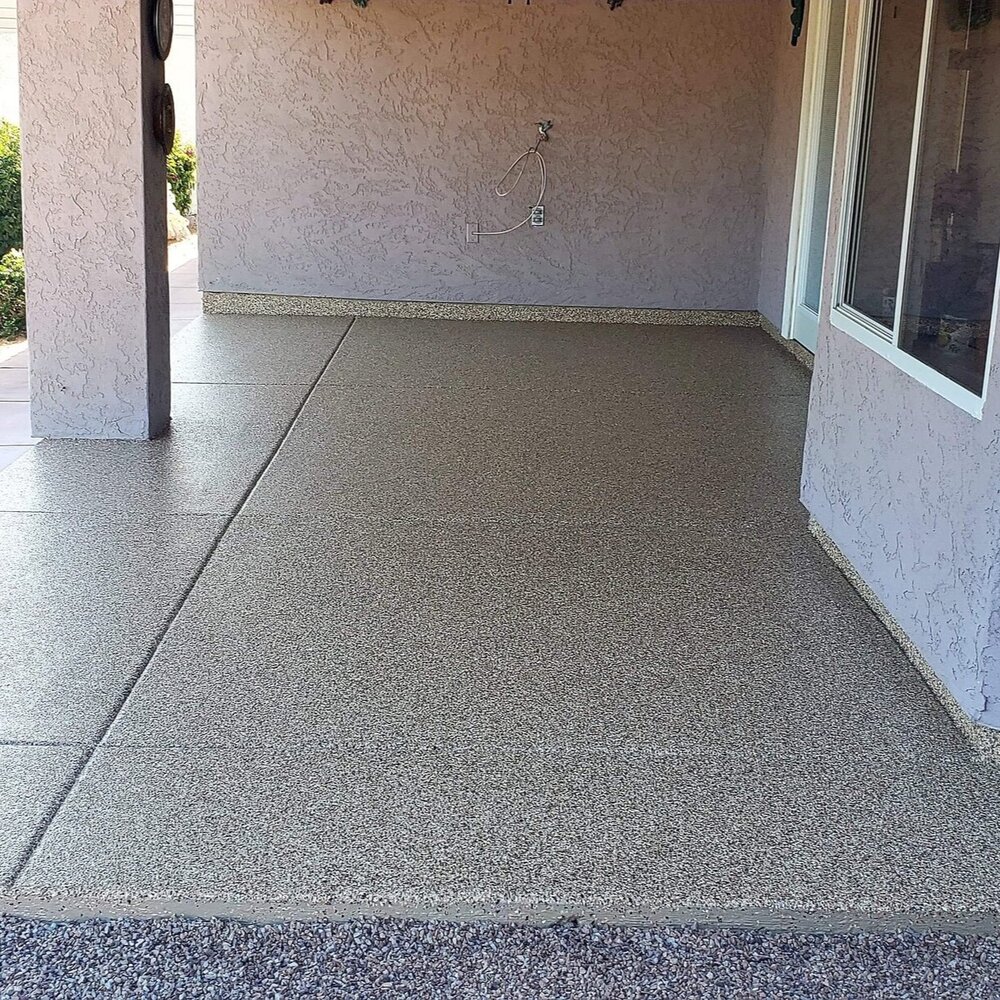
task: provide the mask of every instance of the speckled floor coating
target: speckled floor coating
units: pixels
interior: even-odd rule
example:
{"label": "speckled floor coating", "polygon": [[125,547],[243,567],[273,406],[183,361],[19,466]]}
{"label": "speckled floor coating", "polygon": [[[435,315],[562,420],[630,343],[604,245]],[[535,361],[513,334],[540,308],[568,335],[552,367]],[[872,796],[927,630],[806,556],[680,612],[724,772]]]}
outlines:
{"label": "speckled floor coating", "polygon": [[177,337],[177,428],[155,446],[45,444],[0,477],[0,533],[28,583],[1,598],[0,741],[16,779],[0,780],[0,903],[8,912],[39,916],[183,914],[258,918],[400,916],[670,923],[694,918],[760,928],[996,928],[1000,911],[1000,771],[970,749],[898,647],[809,535],[796,489],[809,377],[760,330],[434,321],[267,318],[254,322],[207,316]]}
{"label": "speckled floor coating", "polygon": [[341,924],[252,925],[229,922],[87,922],[58,925],[0,919],[0,996],[36,1000],[173,1000],[180,997],[249,1000],[304,997],[332,1000],[575,1000],[733,1000],[737,998],[776,1000],[990,1000],[1000,994],[1000,943],[995,939],[957,938],[941,934],[817,936],[689,929],[658,929],[565,925],[545,928],[489,925],[378,921]]}

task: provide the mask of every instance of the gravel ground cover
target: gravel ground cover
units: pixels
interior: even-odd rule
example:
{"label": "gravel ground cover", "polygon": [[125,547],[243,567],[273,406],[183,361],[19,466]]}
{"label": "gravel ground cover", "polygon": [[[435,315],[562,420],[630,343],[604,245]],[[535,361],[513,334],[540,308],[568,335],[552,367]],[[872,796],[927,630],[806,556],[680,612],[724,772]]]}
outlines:
{"label": "gravel ground cover", "polygon": [[348,923],[291,923],[268,925],[223,921],[141,920],[56,923],[0,918],[0,998],[223,998],[235,1000],[291,998],[472,1000],[476,998],[574,999],[667,998],[671,1000],[766,997],[770,1000],[956,998],[1000,998],[1000,939],[937,934],[798,935],[725,930],[601,927],[568,923],[550,927],[378,920]]}

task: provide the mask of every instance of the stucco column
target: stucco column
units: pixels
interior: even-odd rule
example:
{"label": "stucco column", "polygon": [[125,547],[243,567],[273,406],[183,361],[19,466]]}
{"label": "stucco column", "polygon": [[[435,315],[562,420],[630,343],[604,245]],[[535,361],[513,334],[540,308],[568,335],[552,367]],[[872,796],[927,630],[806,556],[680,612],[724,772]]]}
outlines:
{"label": "stucco column", "polygon": [[33,431],[38,437],[153,438],[167,429],[170,409],[169,298],[166,265],[165,155],[153,133],[153,104],[164,82],[164,66],[154,53],[151,0],[90,0],[68,3],[55,0],[18,0],[25,244]]}

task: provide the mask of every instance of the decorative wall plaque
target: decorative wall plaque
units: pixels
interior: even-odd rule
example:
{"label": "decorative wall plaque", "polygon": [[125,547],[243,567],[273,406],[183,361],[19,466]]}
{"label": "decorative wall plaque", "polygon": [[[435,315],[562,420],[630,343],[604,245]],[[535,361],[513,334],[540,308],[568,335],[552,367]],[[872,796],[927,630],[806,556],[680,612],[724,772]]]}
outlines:
{"label": "decorative wall plaque", "polygon": [[153,126],[154,134],[166,153],[170,153],[173,148],[176,132],[176,118],[175,105],[171,87],[166,83],[154,102],[153,115]]}
{"label": "decorative wall plaque", "polygon": [[156,51],[159,58],[164,61],[168,58],[172,44],[174,29],[174,13],[173,0],[154,0],[153,17],[153,35]]}

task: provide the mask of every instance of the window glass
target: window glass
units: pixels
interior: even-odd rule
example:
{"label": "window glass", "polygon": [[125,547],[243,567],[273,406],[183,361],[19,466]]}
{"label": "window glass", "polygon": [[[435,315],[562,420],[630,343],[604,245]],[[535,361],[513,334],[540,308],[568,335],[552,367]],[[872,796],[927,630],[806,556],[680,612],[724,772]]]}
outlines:
{"label": "window glass", "polygon": [[923,0],[875,0],[862,120],[859,170],[857,178],[844,302],[891,331],[894,325],[914,124],[927,3]]}
{"label": "window glass", "polygon": [[944,0],[936,5],[921,135],[899,347],[977,395],[982,395],[1000,248],[1000,5],[976,0]]}

